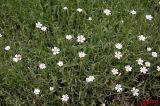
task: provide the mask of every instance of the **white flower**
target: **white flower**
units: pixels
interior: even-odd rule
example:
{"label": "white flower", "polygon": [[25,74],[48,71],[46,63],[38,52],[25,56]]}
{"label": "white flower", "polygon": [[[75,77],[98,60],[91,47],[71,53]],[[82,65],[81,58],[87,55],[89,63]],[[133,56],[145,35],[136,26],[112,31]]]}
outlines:
{"label": "white flower", "polygon": [[67,10],[69,8],[67,7],[63,7],[64,10]]}
{"label": "white flower", "polygon": [[134,96],[138,96],[139,94],[139,89],[136,89],[134,86],[131,90],[131,92],[132,92]]}
{"label": "white flower", "polygon": [[122,47],[123,47],[121,43],[116,43],[115,46],[117,49],[122,49]]}
{"label": "white flower", "polygon": [[84,43],[85,39],[86,38],[82,35],[78,35],[80,36],[77,36],[77,42],[82,43]]}
{"label": "white flower", "polygon": [[16,62],[20,61],[22,58],[20,54],[16,54],[13,58],[13,61]]}
{"label": "white flower", "polygon": [[54,90],[54,87],[51,87],[49,88],[51,92],[52,91]]}
{"label": "white flower", "polygon": [[145,41],[145,39],[146,39],[144,35],[139,35],[138,38],[140,41]]}
{"label": "white flower", "polygon": [[63,97],[61,98],[62,102],[67,102],[69,100],[69,96],[66,94],[61,96]]}
{"label": "white flower", "polygon": [[139,65],[143,65],[143,61],[144,62],[140,57],[138,60],[136,60],[138,64]]}
{"label": "white flower", "polygon": [[134,15],[136,14],[136,11],[135,10],[131,10],[130,13]]}
{"label": "white flower", "polygon": [[84,10],[80,8],[77,9],[78,12],[82,12]]}
{"label": "white flower", "polygon": [[86,54],[82,51],[80,52],[79,53],[79,57],[82,58],[86,56]]}
{"label": "white flower", "polygon": [[39,66],[40,69],[45,69],[46,67],[47,66],[43,63],[40,63]]}
{"label": "white flower", "polygon": [[43,25],[39,22],[36,23],[36,28],[41,28],[42,26]]}
{"label": "white flower", "polygon": [[0,34],[0,37],[2,37],[2,34]]}
{"label": "white flower", "polygon": [[148,20],[152,20],[153,18],[153,16],[151,15],[146,15],[146,19]]}
{"label": "white flower", "polygon": [[86,78],[86,82],[93,82],[95,80],[94,76],[90,76]]}
{"label": "white flower", "polygon": [[6,51],[10,50],[10,46],[6,46],[5,49]]}
{"label": "white flower", "polygon": [[34,94],[38,95],[39,93],[40,95],[40,89],[36,88],[35,90],[34,88]]}
{"label": "white flower", "polygon": [[16,54],[15,57],[19,60],[23,59],[22,58],[20,54]]}
{"label": "white flower", "polygon": [[57,64],[59,67],[63,66],[63,64],[64,66],[63,61],[59,61]]}
{"label": "white flower", "polygon": [[66,35],[66,39],[69,40],[71,40],[73,38],[72,35]]}
{"label": "white flower", "polygon": [[107,9],[103,9],[105,10],[103,11],[105,15],[109,16],[110,14],[111,16],[111,10]]}
{"label": "white flower", "polygon": [[119,59],[123,56],[121,52],[119,51],[117,52],[115,52],[115,57]]}
{"label": "white flower", "polygon": [[132,71],[132,67],[130,65],[126,65],[128,66],[125,66],[125,70],[128,71]]}
{"label": "white flower", "polygon": [[148,52],[152,50],[152,48],[148,47],[147,46],[147,50]]}
{"label": "white flower", "polygon": [[158,57],[158,54],[155,52],[153,52],[151,53],[152,57]]}
{"label": "white flower", "polygon": [[113,75],[115,75],[119,74],[118,69],[114,68],[112,70]]}
{"label": "white flower", "polygon": [[116,90],[118,91],[116,92],[121,92],[122,91],[122,87],[121,84],[116,84],[115,89]]}
{"label": "white flower", "polygon": [[51,50],[54,56],[55,55],[56,55],[60,53],[60,49],[57,47],[53,47],[55,48],[51,48],[53,49]]}
{"label": "white flower", "polygon": [[147,74],[145,73],[149,70],[145,67],[140,67],[140,72],[144,74]]}
{"label": "white flower", "polygon": [[15,62],[18,62],[18,59],[14,57],[12,60]]}
{"label": "white flower", "polygon": [[121,20],[121,23],[124,23],[124,20]]}
{"label": "white flower", "polygon": [[41,27],[41,29],[42,31],[46,31],[48,29],[46,28],[48,27],[45,26]]}
{"label": "white flower", "polygon": [[88,20],[92,20],[92,17],[89,17]]}
{"label": "white flower", "polygon": [[101,106],[106,106],[105,103],[102,103]]}
{"label": "white flower", "polygon": [[148,67],[150,67],[150,62],[145,62],[145,66]]}
{"label": "white flower", "polygon": [[160,66],[157,66],[157,71],[160,71]]}

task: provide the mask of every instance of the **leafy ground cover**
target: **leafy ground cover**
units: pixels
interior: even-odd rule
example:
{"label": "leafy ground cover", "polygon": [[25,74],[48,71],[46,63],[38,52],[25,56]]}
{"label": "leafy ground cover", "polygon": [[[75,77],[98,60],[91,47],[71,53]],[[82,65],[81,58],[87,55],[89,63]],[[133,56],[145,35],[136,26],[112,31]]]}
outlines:
{"label": "leafy ground cover", "polygon": [[160,61],[159,57],[160,53],[160,0],[0,0],[0,102],[1,106],[137,106],[141,104],[142,98],[155,99],[159,99],[160,93],[160,85],[159,81],[160,77]]}

